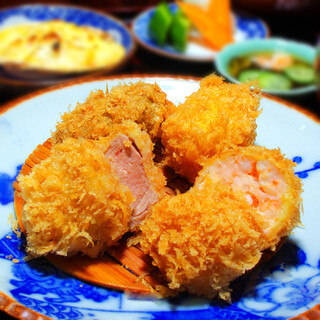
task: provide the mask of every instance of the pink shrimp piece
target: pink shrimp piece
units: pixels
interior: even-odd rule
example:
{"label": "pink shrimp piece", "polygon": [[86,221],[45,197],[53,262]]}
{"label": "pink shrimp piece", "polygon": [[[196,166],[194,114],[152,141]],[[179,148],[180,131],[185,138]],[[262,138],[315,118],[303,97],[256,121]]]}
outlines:
{"label": "pink shrimp piece", "polygon": [[257,146],[253,146],[245,148],[236,148],[235,150],[222,152],[207,162],[196,181],[195,186],[201,190],[205,181],[205,178],[209,176],[213,181],[218,181],[231,187],[235,193],[236,192],[244,196],[248,203],[257,210],[257,214],[261,215],[265,221],[264,232],[269,239],[272,246],[283,236],[289,235],[293,228],[297,226],[300,220],[301,192],[301,182],[295,175],[293,169],[293,162],[285,158],[281,154],[279,150],[269,150],[265,148]]}

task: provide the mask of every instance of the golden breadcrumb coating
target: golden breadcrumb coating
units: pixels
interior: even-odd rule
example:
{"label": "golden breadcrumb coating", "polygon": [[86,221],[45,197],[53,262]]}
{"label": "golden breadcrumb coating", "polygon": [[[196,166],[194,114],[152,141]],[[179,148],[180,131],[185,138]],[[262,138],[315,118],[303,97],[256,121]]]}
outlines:
{"label": "golden breadcrumb coating", "polygon": [[112,125],[116,123],[120,123],[126,120],[131,120],[139,124],[142,129],[148,133],[153,141],[157,139],[160,134],[160,127],[167,113],[167,109],[172,103],[166,99],[166,95],[157,84],[151,84],[140,82],[129,84],[120,84],[114,87],[109,91],[103,92],[101,89],[91,93],[84,103],[78,103],[74,109],[65,113],[61,116],[61,121],[57,123],[56,129],[52,134],[52,140],[53,144],[59,143],[68,137],[79,138],[97,139],[108,135],[112,129]]}
{"label": "golden breadcrumb coating", "polygon": [[294,172],[295,163],[283,155],[279,149],[274,149],[270,150],[261,146],[251,146],[247,147],[239,147],[232,150],[227,150],[215,155],[212,159],[208,160],[197,178],[195,186],[199,188],[204,177],[209,176],[214,180],[229,185],[237,192],[244,196],[251,205],[257,209],[257,213],[260,214],[265,221],[264,234],[267,240],[265,249],[270,248],[274,249],[281,238],[289,235],[293,229],[300,224],[300,213],[302,210],[302,198],[301,200],[302,186],[301,180],[296,176]]}
{"label": "golden breadcrumb coating", "polygon": [[138,147],[143,159],[144,170],[155,192],[159,192],[159,198],[164,195],[165,179],[158,168],[153,165],[152,143],[147,133],[141,131],[137,124],[129,121],[123,124],[115,126],[116,130],[107,137],[96,140],[67,138],[64,142],[54,146],[50,156],[39,164],[34,166],[30,175],[19,175],[18,180],[22,190],[21,194],[25,202],[22,214],[23,224],[26,230],[27,250],[32,256],[39,256],[52,252],[62,255],[69,255],[79,252],[94,257],[103,252],[105,248],[115,244],[129,229],[131,216],[131,205],[135,200],[130,189],[122,183],[112,167],[111,163],[105,154],[115,137],[119,134],[124,134]]}
{"label": "golden breadcrumb coating", "polygon": [[255,266],[260,259],[263,242],[261,238],[262,228],[261,218],[243,197],[239,197],[229,186],[213,182],[208,178],[202,190],[193,187],[188,192],[172,197],[166,197],[154,206],[150,215],[141,225],[142,233],[139,237],[142,250],[153,258],[154,263],[167,279],[169,288],[181,291],[186,291],[211,298],[218,294],[225,299],[229,299],[228,286],[230,282]]}
{"label": "golden breadcrumb coating", "polygon": [[301,196],[302,188],[300,179],[295,176],[293,169],[295,164],[290,160],[285,158],[278,149],[272,150],[257,145],[247,147],[238,147],[217,154],[206,162],[193,187],[186,193],[171,197],[166,197],[154,206],[151,213],[141,226],[142,233],[135,239],[141,243],[142,250],[153,258],[154,263],[166,278],[170,289],[183,290],[210,298],[217,294],[226,301],[230,298],[228,287],[230,282],[254,267],[258,262],[264,250],[269,249],[274,250],[282,238],[288,236],[300,222]]}
{"label": "golden breadcrumb coating", "polygon": [[211,157],[216,153],[224,149],[236,146],[247,146],[253,144],[256,136],[256,119],[260,113],[258,110],[260,102],[260,95],[257,89],[251,89],[249,84],[233,84],[225,83],[222,78],[213,74],[203,79],[200,83],[200,89],[186,98],[185,102],[181,104],[175,109],[170,109],[170,114],[164,122],[162,126],[162,142],[165,148],[166,164],[174,168],[177,172],[186,177],[193,182],[202,166],[204,160]]}
{"label": "golden breadcrumb coating", "polygon": [[77,140],[69,138],[62,143],[55,146],[50,156],[34,167],[30,175],[17,177],[22,190],[21,194],[25,202],[22,214],[23,224],[26,230],[27,252],[34,256],[38,256],[53,252],[62,255],[69,255],[80,251],[92,257],[96,256],[107,247],[113,245],[127,231],[130,217],[130,203],[134,200],[128,188],[121,184],[117,176],[113,174],[110,164],[105,158],[101,149],[97,148],[96,144],[90,140]]}

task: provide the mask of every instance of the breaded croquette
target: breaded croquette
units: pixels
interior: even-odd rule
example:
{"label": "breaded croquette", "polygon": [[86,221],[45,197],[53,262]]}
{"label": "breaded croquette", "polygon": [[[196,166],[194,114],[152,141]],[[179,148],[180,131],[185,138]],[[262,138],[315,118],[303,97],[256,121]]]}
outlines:
{"label": "breaded croquette", "polygon": [[261,215],[265,222],[264,235],[266,238],[266,248],[275,247],[282,237],[288,236],[294,228],[298,226],[300,222],[300,212],[302,209],[302,198],[301,200],[302,187],[301,180],[295,175],[293,169],[296,163],[284,157],[279,149],[270,150],[261,146],[251,146],[243,148],[239,147],[232,150],[228,150],[224,151],[207,161],[203,169],[199,174],[195,186],[201,189],[201,185],[204,177],[208,176],[213,180],[230,186],[237,192],[241,193],[252,207],[256,208],[257,213]]}
{"label": "breaded croquette", "polygon": [[260,259],[263,242],[261,238],[262,228],[261,218],[245,199],[238,196],[230,187],[217,183],[212,183],[208,178],[207,184],[201,190],[193,187],[188,192],[172,197],[166,197],[153,207],[151,213],[141,225],[140,245],[142,250],[153,258],[154,265],[158,267],[167,280],[169,288],[178,291],[186,291],[211,298],[218,294],[221,298],[229,300],[229,283],[254,267]]}
{"label": "breaded croquette", "polygon": [[[147,133],[141,131],[137,124],[132,122],[124,122],[123,124],[115,126],[115,130],[107,137],[96,140],[67,138],[64,142],[54,146],[49,157],[34,167],[30,175],[19,176],[18,180],[22,190],[21,194],[25,202],[22,214],[22,221],[26,230],[27,246],[27,252],[33,256],[45,255],[49,253],[56,253],[60,255],[70,255],[81,252],[94,258],[108,247],[115,244],[128,230],[134,228],[148,212],[152,204],[164,195],[165,179],[160,170],[154,166],[152,150],[153,145]],[[138,174],[140,178],[139,183],[135,180]]]}
{"label": "breaded croquette", "polygon": [[59,143],[63,141],[68,137],[79,138],[98,139],[108,135],[112,129],[113,124],[121,123],[126,120],[131,120],[139,124],[142,130],[146,131],[154,142],[160,134],[160,127],[167,113],[167,108],[173,104],[166,99],[166,95],[157,84],[151,84],[140,82],[129,84],[120,84],[111,88],[111,90],[104,93],[101,89],[91,93],[84,103],[78,103],[74,110],[64,113],[61,118],[61,121],[57,123],[56,129],[52,134],[52,140],[53,144]]}
{"label": "breaded croquette", "polygon": [[258,262],[264,249],[274,250],[282,237],[286,237],[300,223],[301,195],[302,189],[300,179],[295,176],[292,161],[287,159],[278,151],[256,146],[234,148],[215,155],[213,159],[208,160],[196,180],[194,185],[188,192],[172,197],[166,197],[154,206],[150,215],[141,225],[142,233],[139,238],[142,250],[153,258],[155,264],[166,278],[171,289],[184,290],[211,298],[217,293],[224,299],[228,299],[228,287],[230,282],[254,267]]}
{"label": "breaded croquette", "polygon": [[200,89],[187,97],[184,103],[180,104],[177,108],[171,109],[169,115],[162,125],[162,142],[165,148],[165,162],[178,173],[186,177],[191,182],[193,182],[206,159],[211,157],[219,151],[236,146],[247,146],[254,143],[256,135],[256,119],[260,113],[258,110],[260,102],[260,95],[257,89],[253,89],[247,84],[229,84],[224,82],[222,78],[215,75],[211,75],[200,81]]}

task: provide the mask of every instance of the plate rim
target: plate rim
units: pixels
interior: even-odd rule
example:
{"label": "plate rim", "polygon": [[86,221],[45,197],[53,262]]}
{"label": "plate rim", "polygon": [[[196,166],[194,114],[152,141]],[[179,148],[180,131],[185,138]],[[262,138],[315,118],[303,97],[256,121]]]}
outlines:
{"label": "plate rim", "polygon": [[[27,307],[0,291],[0,311],[3,311],[4,313],[17,319],[26,320],[54,320],[44,315],[39,313]],[[320,304],[317,305],[302,313],[289,319],[290,320],[300,320],[302,319],[307,320],[311,320],[316,318],[313,317],[319,315],[320,311]]]}
{"label": "plate rim", "polygon": [[113,15],[103,11],[104,10],[90,8],[83,5],[78,5],[58,3],[26,3],[26,4],[11,6],[7,6],[0,9],[0,14],[7,11],[12,10],[19,9],[25,7],[45,7],[73,9],[77,9],[83,11],[90,12],[94,14],[102,16],[112,21],[121,26],[128,34],[130,38],[131,42],[129,49],[121,60],[114,65],[110,67],[105,67],[97,69],[91,73],[85,73],[68,78],[59,78],[48,79],[44,81],[42,80],[27,80],[16,78],[8,78],[0,75],[0,84],[16,87],[34,88],[36,87],[40,88],[45,86],[68,82],[74,79],[84,79],[90,77],[96,76],[100,76],[106,74],[110,72],[114,72],[125,66],[132,57],[136,51],[137,45],[132,32],[131,28],[126,25],[125,22]]}
{"label": "plate rim", "polygon": [[[198,63],[213,63],[215,59],[215,56],[219,51],[213,54],[213,57],[202,58],[198,57],[188,56],[182,54],[176,53],[168,52],[160,48],[151,46],[143,41],[138,37],[134,31],[136,24],[142,16],[156,9],[155,5],[152,7],[145,10],[140,13],[132,20],[131,27],[132,34],[135,40],[140,46],[149,51],[155,54],[168,58],[183,61]],[[266,39],[270,37],[271,33],[270,28],[264,20],[257,17],[257,18],[263,25],[266,31]],[[236,12],[232,11],[232,16],[237,16]],[[171,3],[170,6],[175,6],[175,3]]]}

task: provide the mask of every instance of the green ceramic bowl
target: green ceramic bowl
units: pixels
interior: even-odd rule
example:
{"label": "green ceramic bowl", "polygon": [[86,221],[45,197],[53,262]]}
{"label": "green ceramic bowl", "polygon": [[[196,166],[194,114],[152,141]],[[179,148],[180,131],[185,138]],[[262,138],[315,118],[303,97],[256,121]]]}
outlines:
{"label": "green ceramic bowl", "polygon": [[[316,49],[310,45],[293,41],[277,38],[271,38],[267,39],[254,39],[228,45],[216,55],[215,63],[217,71],[224,77],[230,81],[236,83],[240,83],[239,80],[230,75],[228,68],[230,62],[233,58],[245,55],[254,52],[279,50],[294,55],[294,56],[314,65],[316,54]],[[313,92],[316,90],[316,85],[308,85],[298,88],[294,88],[287,90],[261,90],[264,92],[275,95],[288,96],[301,95]]]}

